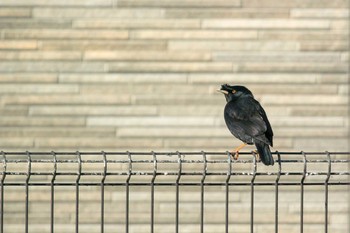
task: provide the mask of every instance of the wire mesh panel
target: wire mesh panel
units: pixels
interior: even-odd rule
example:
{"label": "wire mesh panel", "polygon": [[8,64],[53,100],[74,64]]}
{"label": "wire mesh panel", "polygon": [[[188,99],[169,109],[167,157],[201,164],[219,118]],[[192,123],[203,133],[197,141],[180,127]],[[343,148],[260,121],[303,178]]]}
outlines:
{"label": "wire mesh panel", "polygon": [[253,153],[241,153],[239,160],[233,160],[230,153],[198,152],[152,152],[146,153],[124,152],[107,152],[42,153],[26,152],[20,153],[2,152],[1,157],[0,228],[1,232],[153,232],[273,232],[346,232],[346,219],[338,216],[346,216],[349,181],[349,153],[313,152],[277,152],[273,153],[277,165],[270,167],[264,166]]}

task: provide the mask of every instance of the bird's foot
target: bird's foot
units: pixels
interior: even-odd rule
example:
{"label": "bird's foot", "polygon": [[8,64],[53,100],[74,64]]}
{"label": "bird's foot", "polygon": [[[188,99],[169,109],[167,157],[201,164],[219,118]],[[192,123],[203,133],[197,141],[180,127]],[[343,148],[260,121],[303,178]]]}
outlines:
{"label": "bird's foot", "polygon": [[236,160],[239,158],[239,151],[247,145],[248,144],[244,143],[243,144],[239,146],[236,148],[231,152],[230,153],[233,159]]}
{"label": "bird's foot", "polygon": [[239,151],[233,151],[229,153],[231,154],[231,155],[234,160],[238,160],[239,156]]}
{"label": "bird's foot", "polygon": [[257,161],[258,161],[262,160],[260,158],[260,156],[257,150],[256,150],[252,151],[252,152],[255,157]]}

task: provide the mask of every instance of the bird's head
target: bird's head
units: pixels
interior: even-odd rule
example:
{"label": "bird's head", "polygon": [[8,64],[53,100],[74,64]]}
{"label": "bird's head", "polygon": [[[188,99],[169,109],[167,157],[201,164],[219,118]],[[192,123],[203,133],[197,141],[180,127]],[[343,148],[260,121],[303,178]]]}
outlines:
{"label": "bird's head", "polygon": [[224,94],[227,101],[228,102],[236,100],[241,97],[245,96],[249,96],[253,97],[253,96],[252,92],[248,89],[246,87],[237,85],[233,86],[231,86],[227,84],[223,84],[220,89],[216,90]]}

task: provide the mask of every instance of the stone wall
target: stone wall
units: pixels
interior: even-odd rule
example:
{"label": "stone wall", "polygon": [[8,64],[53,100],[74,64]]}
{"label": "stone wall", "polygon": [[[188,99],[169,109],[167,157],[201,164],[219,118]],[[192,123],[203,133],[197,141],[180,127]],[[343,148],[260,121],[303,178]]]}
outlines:
{"label": "stone wall", "polygon": [[[0,0],[0,148],[5,151],[101,151],[176,151],[224,151],[232,149],[241,143],[227,131],[223,118],[224,97],[214,91],[223,83],[247,85],[265,108],[275,133],[273,150],[288,151],[348,151],[348,89],[349,1],[345,0],[210,0]],[[23,213],[23,193],[9,188],[6,192],[8,213],[5,218],[8,224],[8,232],[22,231],[23,224],[17,224]],[[281,205],[286,214],[281,232],[298,232],[298,187],[285,191],[286,198]],[[330,218],[331,232],[346,232],[348,194],[346,190],[340,190],[334,199],[336,203],[329,206],[334,213]],[[322,200],[323,191],[311,191],[311,201],[308,205],[309,233],[323,229]],[[40,189],[31,197],[43,207],[33,211],[32,232],[48,232],[43,223],[48,211],[48,197]],[[74,221],[73,215],[65,213],[74,194],[64,190],[56,195],[61,205],[57,232],[69,232],[67,223]],[[233,202],[241,208],[243,218],[231,232],[248,232],[248,193],[239,190]],[[261,216],[262,227],[257,227],[257,232],[272,232],[273,214],[263,201],[255,206],[272,214]],[[97,204],[99,193],[92,188],[86,192],[86,206]],[[82,232],[98,231],[97,219],[85,221]],[[219,208],[223,203],[215,199],[215,193],[223,190],[213,190],[212,212],[223,214]],[[224,232],[219,219],[214,219],[207,232]],[[199,231],[194,221],[189,221],[183,232]],[[115,190],[108,193],[110,203],[116,203],[120,193]],[[157,232],[170,232],[164,227],[173,220],[165,219]],[[144,216],[141,197],[135,211]],[[133,232],[141,232],[143,221],[135,225]],[[192,190],[184,193],[183,199],[199,193]],[[158,208],[169,210],[166,203]],[[89,208],[86,217],[93,216]],[[192,209],[190,200],[186,209]],[[248,152],[254,147],[247,147]],[[147,191],[141,193],[147,196]]]}

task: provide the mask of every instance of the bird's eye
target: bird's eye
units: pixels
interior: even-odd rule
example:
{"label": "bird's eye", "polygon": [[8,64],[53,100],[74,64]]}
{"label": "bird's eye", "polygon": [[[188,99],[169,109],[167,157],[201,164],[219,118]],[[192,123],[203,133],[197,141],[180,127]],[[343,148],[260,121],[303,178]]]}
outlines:
{"label": "bird's eye", "polygon": [[237,91],[236,90],[232,90],[232,92],[234,95]]}

